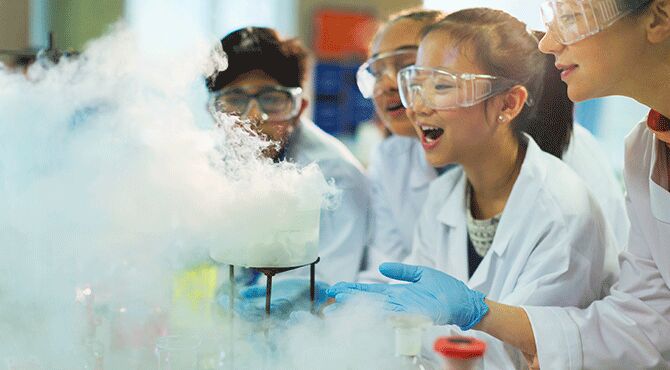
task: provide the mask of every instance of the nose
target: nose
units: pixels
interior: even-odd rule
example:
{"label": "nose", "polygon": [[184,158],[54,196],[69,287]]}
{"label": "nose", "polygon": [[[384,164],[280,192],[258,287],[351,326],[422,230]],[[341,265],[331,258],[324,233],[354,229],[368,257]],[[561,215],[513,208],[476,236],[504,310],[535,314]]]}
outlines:
{"label": "nose", "polygon": [[559,42],[553,30],[549,27],[547,31],[540,41],[538,45],[539,50],[544,53],[549,54],[558,55],[566,46]]}
{"label": "nose", "polygon": [[387,91],[397,91],[397,82],[396,75],[395,71],[391,71],[387,70],[376,80],[374,93],[376,97],[383,94]]}
{"label": "nose", "polygon": [[245,112],[240,116],[244,119],[249,119],[253,121],[262,121],[267,119],[267,115],[261,110],[259,105],[256,99],[251,99],[249,103]]}
{"label": "nose", "polygon": [[425,116],[429,115],[434,110],[429,107],[421,92],[421,88],[415,87],[411,91],[411,109],[414,114]]}

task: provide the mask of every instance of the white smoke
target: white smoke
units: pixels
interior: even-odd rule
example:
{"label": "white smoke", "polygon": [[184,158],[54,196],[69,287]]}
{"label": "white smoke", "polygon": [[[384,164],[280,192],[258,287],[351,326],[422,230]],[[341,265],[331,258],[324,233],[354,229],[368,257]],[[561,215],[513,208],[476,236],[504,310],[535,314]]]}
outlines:
{"label": "white smoke", "polygon": [[[296,204],[317,210],[326,194],[332,190],[315,165],[301,170],[290,164],[276,164],[258,156],[269,143],[251,134],[237,120],[220,114],[214,118],[207,108],[208,96],[202,75],[226,66],[224,57],[211,58],[211,47],[217,40],[201,37],[177,48],[152,48],[130,28],[119,24],[106,36],[90,44],[81,56],[52,65],[42,61],[31,67],[27,77],[0,69],[0,343],[0,369],[7,358],[36,359],[46,369],[77,369],[88,356],[81,341],[100,320],[119,320],[118,315],[138,311],[137,326],[157,335],[169,331],[169,309],[173,276],[178,272],[207,260],[213,246],[235,243],[228,230],[239,230],[241,236],[263,233],[264,223],[273,223],[269,216]],[[107,333],[103,341],[124,341],[116,328]],[[180,32],[178,25],[170,31]]]}

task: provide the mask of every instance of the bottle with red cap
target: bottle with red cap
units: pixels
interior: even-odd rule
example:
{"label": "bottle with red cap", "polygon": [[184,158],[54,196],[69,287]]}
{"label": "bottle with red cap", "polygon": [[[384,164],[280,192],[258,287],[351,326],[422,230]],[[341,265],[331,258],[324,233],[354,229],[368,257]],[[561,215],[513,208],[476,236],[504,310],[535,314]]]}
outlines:
{"label": "bottle with red cap", "polygon": [[473,337],[457,336],[450,336],[448,337],[441,337],[436,340],[434,344],[434,350],[442,356],[445,360],[445,370],[471,370],[480,369],[484,353],[486,349],[486,343]]}

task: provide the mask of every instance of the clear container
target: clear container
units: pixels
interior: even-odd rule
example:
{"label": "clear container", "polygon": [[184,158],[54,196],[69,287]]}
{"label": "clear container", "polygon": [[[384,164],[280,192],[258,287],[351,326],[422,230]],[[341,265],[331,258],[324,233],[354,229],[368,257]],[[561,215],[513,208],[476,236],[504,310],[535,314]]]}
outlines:
{"label": "clear container", "polygon": [[457,336],[450,336],[448,337],[441,337],[436,340],[434,344],[434,350],[441,355],[445,360],[445,370],[473,370],[480,369],[484,353],[486,349],[486,343],[473,337]]}
{"label": "clear container", "polygon": [[431,321],[426,317],[418,315],[397,315],[390,318],[395,330],[395,354],[400,369],[432,370],[434,367],[421,357],[422,343],[422,336],[425,329],[431,325]]}
{"label": "clear container", "polygon": [[104,345],[100,342],[91,338],[84,343],[85,357],[84,370],[104,370]]}
{"label": "clear container", "polygon": [[158,362],[158,370],[198,370],[198,354],[202,341],[199,336],[191,335],[171,335],[158,338],[156,345],[156,354]]}
{"label": "clear container", "polygon": [[221,230],[223,243],[216,244],[210,248],[209,253],[211,258],[218,262],[243,267],[291,267],[309,264],[315,261],[318,256],[318,248],[321,208],[305,209],[292,209],[283,210],[280,214],[265,213],[250,215],[256,222],[245,229],[227,229],[225,225]]}

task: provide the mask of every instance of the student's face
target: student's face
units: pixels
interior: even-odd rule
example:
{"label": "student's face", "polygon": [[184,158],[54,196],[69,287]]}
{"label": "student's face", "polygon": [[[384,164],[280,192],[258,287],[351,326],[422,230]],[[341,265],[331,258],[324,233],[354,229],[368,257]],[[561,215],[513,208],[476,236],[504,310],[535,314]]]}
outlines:
{"label": "student's face", "polygon": [[[404,136],[415,136],[416,132],[406,114],[406,111],[402,104],[398,93],[397,80],[394,76],[386,75],[381,76],[377,85],[380,92],[373,97],[374,106],[379,117],[393,134]],[[418,46],[420,39],[420,33],[424,23],[411,20],[402,20],[389,25],[379,37],[375,41],[372,47],[371,52],[373,56],[392,51],[406,49]],[[404,64],[411,65],[414,61],[414,59],[408,61]]]}
{"label": "student's face", "polygon": [[[241,118],[248,119],[252,122],[252,129],[260,135],[264,136],[268,139],[279,143],[282,148],[285,146],[290,135],[298,123],[299,117],[306,105],[306,101],[301,101],[302,106],[297,116],[288,120],[276,121],[269,121],[265,119],[257,101],[252,100],[246,112],[243,112]],[[254,94],[264,88],[274,86],[281,86],[279,82],[262,71],[254,70],[241,75],[224,88],[241,88],[250,94]],[[270,149],[265,154],[270,157],[275,157],[278,153],[275,149]]]}
{"label": "student's face", "polygon": [[555,55],[556,61],[556,67],[563,70],[562,78],[568,87],[568,95],[571,100],[577,102],[600,97],[625,94],[635,82],[636,76],[642,73],[636,63],[644,48],[645,30],[641,22],[632,16],[626,16],[603,31],[570,45],[564,45],[556,41],[557,37],[551,29],[540,42],[539,47],[542,52]]}
{"label": "student's face", "polygon": [[[496,96],[483,102],[470,107],[447,110],[434,110],[421,103],[415,105],[413,109],[408,109],[408,114],[425,150],[427,159],[432,166],[439,167],[452,163],[462,164],[477,160],[483,153],[487,153],[486,149],[500,127],[495,121],[496,109],[491,105]],[[440,68],[460,73],[488,74],[476,65],[466,44],[455,48],[451,43],[447,34],[438,30],[427,35],[421,42],[418,53],[416,65],[420,67]],[[426,138],[427,129],[432,127],[444,130],[440,136],[432,140]]]}

